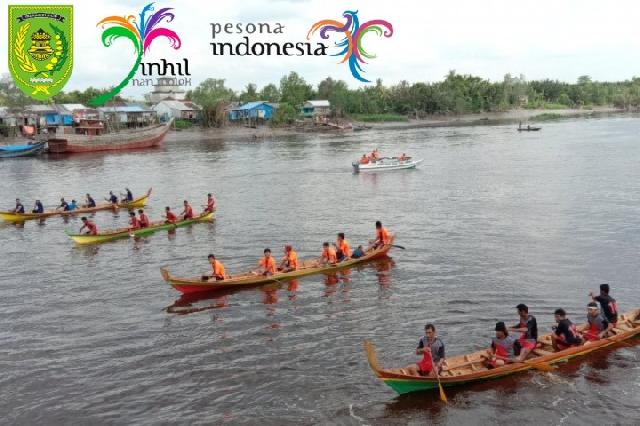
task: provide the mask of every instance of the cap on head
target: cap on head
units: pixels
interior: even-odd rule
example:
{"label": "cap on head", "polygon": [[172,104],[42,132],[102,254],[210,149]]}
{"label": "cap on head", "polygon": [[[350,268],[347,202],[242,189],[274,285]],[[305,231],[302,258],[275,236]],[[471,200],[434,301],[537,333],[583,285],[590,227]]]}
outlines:
{"label": "cap on head", "polygon": [[588,308],[589,309],[595,309],[595,310],[599,309],[598,304],[594,302],[590,302],[590,304],[589,302],[587,306]]}
{"label": "cap on head", "polygon": [[604,283],[606,284],[600,284],[600,290],[602,293],[609,294],[610,288],[609,284]]}
{"label": "cap on head", "polygon": [[528,309],[527,305],[520,303],[522,304],[517,305],[516,307],[519,312],[523,312],[528,313]]}
{"label": "cap on head", "polygon": [[560,316],[561,317],[565,317],[566,315],[566,311],[564,309],[560,308],[559,308],[555,310],[554,315]]}

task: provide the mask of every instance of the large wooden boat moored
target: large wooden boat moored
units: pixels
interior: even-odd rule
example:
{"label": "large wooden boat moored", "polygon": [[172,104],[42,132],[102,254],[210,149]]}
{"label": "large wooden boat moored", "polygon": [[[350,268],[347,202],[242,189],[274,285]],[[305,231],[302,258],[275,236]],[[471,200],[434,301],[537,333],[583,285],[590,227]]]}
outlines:
{"label": "large wooden boat moored", "polygon": [[63,216],[76,215],[86,213],[90,213],[107,210],[130,209],[141,208],[145,206],[150,196],[152,189],[150,188],[146,194],[129,202],[124,202],[114,205],[108,202],[96,203],[96,207],[83,207],[70,211],[65,211],[53,209],[46,210],[42,213],[16,213],[8,211],[0,211],[0,219],[10,222],[23,222],[28,220],[45,219],[54,216]]}
{"label": "large wooden boat moored", "polygon": [[206,212],[191,219],[182,220],[175,223],[166,223],[165,221],[154,223],[147,227],[131,230],[128,228],[115,229],[100,233],[96,235],[80,234],[65,231],[70,238],[74,240],[77,244],[82,245],[97,244],[124,238],[146,236],[162,230],[170,230],[182,227],[201,222],[210,221],[214,219],[215,212]]}
{"label": "large wooden boat moored", "polygon": [[289,272],[279,272],[270,276],[266,276],[249,273],[228,276],[225,280],[217,281],[214,279],[203,280],[201,276],[190,278],[180,278],[172,277],[166,269],[160,268],[163,279],[170,285],[177,290],[185,294],[219,290],[242,287],[255,286],[270,283],[286,281],[305,276],[316,274],[328,274],[366,262],[387,257],[388,252],[392,247],[391,243],[378,248],[368,250],[363,257],[348,260],[340,262],[335,265],[320,265],[317,260],[309,260],[302,262],[302,264],[297,270]]}
{"label": "large wooden boat moored", "polygon": [[[480,351],[469,354],[452,357],[446,360],[448,366],[440,375],[440,383],[446,387],[459,386],[497,378],[529,370],[543,364],[547,365],[563,362],[576,357],[584,356],[594,351],[615,345],[622,341],[629,339],[640,333],[640,309],[636,309],[619,316],[618,322],[613,334],[609,337],[560,351],[554,352],[551,345],[551,334],[538,337],[539,348],[532,350],[533,357],[528,358],[525,362],[508,364],[494,369],[488,369],[484,364],[486,352]],[[370,366],[378,378],[400,394],[435,389],[439,388],[437,378],[429,377],[408,375],[404,369],[385,369],[379,364],[372,342],[365,341],[365,348]]]}
{"label": "large wooden boat moored", "polygon": [[76,130],[85,131],[85,134],[62,134],[48,140],[49,153],[81,153],[107,151],[114,151],[133,150],[151,148],[159,146],[170,129],[173,119],[168,122],[148,127],[139,128],[108,133],[101,133],[101,127],[89,126],[79,126]]}

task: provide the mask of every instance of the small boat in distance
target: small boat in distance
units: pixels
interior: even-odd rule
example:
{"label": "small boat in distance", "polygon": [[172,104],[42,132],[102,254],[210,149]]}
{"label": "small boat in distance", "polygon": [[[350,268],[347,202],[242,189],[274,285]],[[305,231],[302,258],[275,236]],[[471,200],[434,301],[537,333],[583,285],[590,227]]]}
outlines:
{"label": "small boat in distance", "polygon": [[516,129],[519,131],[537,131],[541,130],[541,127],[537,127],[528,125],[525,127],[522,126],[522,122],[520,122],[519,125],[520,126]]}
{"label": "small boat in distance", "polygon": [[44,152],[47,147],[47,141],[40,141],[26,144],[14,145],[10,145],[0,146],[0,158],[14,158],[21,157],[36,156]]}
{"label": "small boat in distance", "polygon": [[[553,351],[550,334],[538,337],[538,347],[532,351],[533,357],[521,362],[509,363],[493,369],[488,369],[485,364],[486,354],[484,350],[464,355],[446,358],[447,367],[438,376],[443,387],[459,386],[498,378],[532,369],[541,369],[555,363],[564,362],[573,358],[586,355],[597,350],[612,346],[640,334],[640,309],[636,309],[620,315],[612,336],[595,341],[589,342],[581,346],[573,346],[557,352]],[[397,368],[385,369],[379,363],[372,343],[366,340],[364,345],[370,367],[378,378],[400,394],[435,389],[439,387],[437,377],[409,375],[406,370]],[[581,329],[586,325],[577,327]]]}
{"label": "small boat in distance", "polygon": [[414,168],[424,160],[420,159],[415,160],[411,157],[407,157],[406,159],[402,160],[396,157],[383,157],[383,158],[363,164],[358,161],[354,161],[352,164],[354,171],[354,173],[374,171],[378,171],[397,170]]}

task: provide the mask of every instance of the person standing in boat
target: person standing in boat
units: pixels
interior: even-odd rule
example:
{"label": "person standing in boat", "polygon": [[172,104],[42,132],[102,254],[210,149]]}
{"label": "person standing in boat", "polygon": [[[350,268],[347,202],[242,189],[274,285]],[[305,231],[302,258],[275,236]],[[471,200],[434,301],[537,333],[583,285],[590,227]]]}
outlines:
{"label": "person standing in boat", "polygon": [[366,165],[364,164],[369,164],[370,161],[368,156],[366,155],[368,154],[363,154],[360,160],[360,164]]}
{"label": "person standing in boat", "polygon": [[184,200],[183,205],[184,205],[184,209],[183,210],[180,214],[183,218],[183,220],[192,219],[193,217],[193,210],[187,200]]}
{"label": "person standing in boat", "polygon": [[105,200],[109,202],[114,206],[116,206],[118,203],[118,197],[112,192],[114,191],[110,191],[109,194],[109,198],[105,198]]}
{"label": "person standing in boat", "polygon": [[88,219],[87,217],[82,217],[81,220],[83,222],[83,226],[80,228],[79,233],[82,233],[83,229],[87,229],[86,235],[97,235],[98,231],[96,224]]}
{"label": "person standing in boat", "polygon": [[61,198],[60,201],[60,205],[55,209],[57,210],[61,209],[64,211],[69,211],[69,206],[67,202],[66,202],[64,198]]}
{"label": "person standing in boat", "polygon": [[507,328],[504,322],[497,322],[495,328],[495,336],[492,340],[491,346],[487,351],[488,358],[487,363],[487,368],[496,368],[516,361],[515,356],[515,347],[514,347],[516,340],[513,336],[509,336]]}
{"label": "person standing in boat", "polygon": [[277,267],[276,263],[274,259],[271,255],[271,251],[269,248],[265,248],[263,252],[263,256],[260,260],[258,264],[258,269],[252,272],[265,276],[273,275],[277,272]]}
{"label": "person standing in boat", "polygon": [[86,203],[84,207],[86,207],[91,208],[96,207],[96,203],[89,193],[87,193],[86,196]]}
{"label": "person standing in boat", "polygon": [[125,188],[126,193],[125,194],[121,194],[121,198],[124,199],[126,199],[127,202],[132,202],[134,198],[133,199],[133,195],[129,188]]}
{"label": "person standing in boat", "polygon": [[16,203],[15,208],[11,211],[14,213],[18,213],[23,214],[25,211],[24,205],[21,202],[19,198],[16,198]]}
{"label": "person standing in boat", "polygon": [[320,260],[320,264],[325,265],[334,265],[337,263],[337,259],[336,250],[327,242],[323,242],[323,250],[321,254]]}
{"label": "person standing in boat", "polygon": [[594,292],[590,292],[590,296],[594,302],[598,302],[600,304],[602,312],[609,323],[616,327],[618,319],[617,307],[616,300],[609,295],[610,291],[610,287],[609,284],[600,284],[600,292],[598,296],[594,295]]}
{"label": "person standing in boat", "polygon": [[337,248],[337,252],[336,253],[338,261],[348,260],[352,257],[352,252],[349,243],[346,241],[344,233],[340,232],[337,236],[337,240],[336,244]]}
{"label": "person standing in boat", "polygon": [[510,331],[522,333],[516,343],[520,348],[520,353],[518,357],[518,361],[524,361],[532,350],[536,348],[538,335],[537,323],[536,318],[528,313],[528,307],[524,304],[519,304],[516,308],[520,318],[519,323],[509,329]]}
{"label": "person standing in boat", "polygon": [[415,364],[405,367],[407,374],[417,376],[415,375],[435,377],[434,365],[437,369],[439,375],[445,364],[445,346],[441,339],[437,336],[435,326],[430,323],[425,325],[425,335],[420,338],[416,351],[416,355],[422,355],[423,359]]}
{"label": "person standing in boat", "polygon": [[208,260],[212,268],[212,274],[209,276],[217,281],[221,281],[225,279],[225,270],[224,266],[221,262],[216,259],[214,254],[208,254]]}
{"label": "person standing in boat", "polygon": [[208,192],[207,197],[207,205],[202,207],[205,207],[204,212],[207,213],[213,213],[215,209],[215,200],[212,194]]}
{"label": "person standing in boat", "polygon": [[177,221],[177,216],[172,212],[170,207],[166,205],[165,210],[165,216],[166,220],[165,223],[169,224],[175,224]]}
{"label": "person standing in boat", "polygon": [[583,331],[583,337],[588,341],[596,341],[606,337],[608,331],[614,329],[613,324],[610,323],[601,312],[596,302],[590,302],[587,306],[588,311],[587,316],[588,324]]}
{"label": "person standing in boat", "polygon": [[33,208],[32,213],[42,213],[44,212],[44,208],[40,200],[36,200]]}
{"label": "person standing in boat", "polygon": [[566,349],[573,346],[580,346],[583,342],[578,331],[576,326],[566,317],[566,313],[564,309],[559,308],[554,313],[557,326],[553,327],[553,332],[551,335],[553,349],[557,351]]}
{"label": "person standing in boat", "polygon": [[139,209],[138,212],[138,220],[141,228],[145,228],[149,227],[151,223],[150,222],[149,217],[145,214],[143,209]]}
{"label": "person standing in boat", "polygon": [[139,220],[136,216],[136,214],[134,211],[130,211],[129,214],[130,218],[129,225],[129,230],[135,230],[141,228]]}
{"label": "person standing in boat", "polygon": [[383,227],[381,221],[376,221],[375,225],[376,229],[376,238],[372,244],[371,248],[376,249],[383,246],[391,243],[392,238],[391,234],[387,229]]}
{"label": "person standing in boat", "polygon": [[289,272],[297,270],[298,266],[298,260],[297,253],[293,249],[292,245],[285,245],[284,250],[284,257],[281,262],[279,270],[283,272]]}

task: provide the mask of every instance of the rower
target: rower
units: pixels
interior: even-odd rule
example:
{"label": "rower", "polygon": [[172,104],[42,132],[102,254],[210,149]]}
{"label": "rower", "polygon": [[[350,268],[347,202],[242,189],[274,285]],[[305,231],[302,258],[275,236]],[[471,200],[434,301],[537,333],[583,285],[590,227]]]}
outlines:
{"label": "rower", "polygon": [[335,265],[337,262],[337,258],[335,249],[327,242],[323,242],[323,250],[321,254],[320,263],[327,265]]}
{"label": "rower", "polygon": [[139,218],[138,216],[139,223],[141,228],[146,228],[150,226],[150,221],[148,217],[144,212],[143,209],[139,209],[138,212]]}
{"label": "rower", "polygon": [[269,276],[275,274],[277,270],[276,262],[271,255],[271,251],[269,248],[265,248],[263,252],[263,256],[260,260],[258,264],[259,268],[255,272],[260,274],[264,276]]}
{"label": "rower", "polygon": [[89,193],[87,193],[86,196],[86,203],[85,207],[87,207],[91,208],[96,207],[96,203]]}
{"label": "rower", "polygon": [[345,239],[345,234],[341,232],[337,236],[337,241],[336,243],[337,247],[337,251],[336,253],[338,261],[349,260],[352,255],[351,249],[349,243]]}
{"label": "rower", "polygon": [[524,361],[532,350],[536,348],[538,335],[537,323],[536,318],[528,313],[528,307],[524,304],[519,304],[516,308],[520,318],[518,324],[510,328],[511,331],[522,333],[516,343],[520,348],[520,352],[518,358],[520,362]]}
{"label": "rower", "polygon": [[71,203],[69,204],[68,205],[68,209],[69,211],[73,211],[77,209],[78,207],[77,203],[75,199],[72,199]]}
{"label": "rower", "polygon": [[364,249],[362,245],[359,245],[353,252],[351,257],[354,259],[360,258],[364,256],[365,254]]}
{"label": "rower", "polygon": [[285,255],[280,264],[279,270],[283,272],[290,272],[296,270],[298,266],[298,262],[297,253],[293,249],[292,245],[285,245],[284,250]]}
{"label": "rower", "polygon": [[213,278],[217,281],[221,281],[225,279],[225,269],[223,264],[215,258],[214,254],[208,254],[208,260],[212,268],[212,273],[210,277]]}
{"label": "rower", "polygon": [[557,326],[552,328],[554,332],[551,335],[553,350],[560,351],[573,346],[580,346],[583,342],[575,325],[570,320],[566,318],[566,313],[564,309],[559,308],[554,313]]}
{"label": "rower", "polygon": [[495,328],[495,337],[492,339],[491,348],[487,350],[488,357],[486,364],[489,369],[496,368],[515,361],[515,357],[514,344],[516,341],[515,337],[509,336],[507,328],[504,322],[497,322]]}
{"label": "rower", "polygon": [[[125,188],[126,193],[126,197],[127,202],[129,202],[133,201],[133,195],[129,188]],[[124,198],[125,198],[125,197],[121,197]],[[123,195],[122,193],[121,195]]]}
{"label": "rower", "polygon": [[360,160],[360,164],[368,164],[369,162],[369,157],[365,154],[363,154]]}
{"label": "rower", "polygon": [[595,296],[593,291],[589,294],[594,302],[599,302],[602,312],[609,323],[616,327],[618,318],[616,300],[609,295],[610,291],[610,287],[609,284],[600,284],[600,291],[599,295]]}
{"label": "rower", "polygon": [[116,195],[111,191],[109,193],[109,198],[105,198],[105,200],[110,202],[114,206],[118,204],[118,199]]}
{"label": "rower", "polygon": [[588,311],[587,316],[588,324],[583,331],[583,337],[588,341],[596,341],[606,337],[608,331],[612,330],[614,328],[613,324],[609,322],[601,312],[596,302],[590,302],[587,306]]}
{"label": "rower", "polygon": [[136,216],[136,215],[135,211],[130,211],[129,214],[130,218],[129,225],[130,225],[129,230],[135,230],[141,228],[139,219]]}
{"label": "rower", "polygon": [[378,160],[380,158],[379,153],[377,148],[376,148],[372,151],[371,156],[373,159],[374,160]]}
{"label": "rower", "polygon": [[435,377],[434,366],[435,365],[439,374],[442,370],[445,363],[445,347],[443,342],[436,334],[435,326],[429,323],[425,325],[425,335],[420,338],[416,351],[416,355],[423,355],[423,359],[417,363],[404,368],[409,375],[415,375]]}
{"label": "rower", "polygon": [[398,158],[399,161],[404,161],[408,159],[408,158],[405,153],[402,153]]}
{"label": "rower", "polygon": [[63,209],[63,211],[69,211],[69,206],[67,202],[66,202],[64,198],[61,198],[60,200],[60,204],[56,209],[56,210],[61,209]]}
{"label": "rower", "polygon": [[23,214],[25,211],[24,207],[19,198],[16,198],[16,203],[13,213],[18,213]]}
{"label": "rower", "polygon": [[372,248],[375,249],[391,243],[391,234],[387,229],[383,227],[381,221],[376,221],[375,225],[376,229],[376,239],[373,243]]}
{"label": "rower", "polygon": [[91,221],[86,218],[88,217],[82,217],[81,220],[83,222],[83,226],[80,228],[79,232],[82,233],[82,230],[86,228],[87,232],[84,233],[87,235],[97,235],[97,228],[96,224]]}
{"label": "rower", "polygon": [[192,219],[193,217],[193,210],[191,206],[189,204],[187,200],[184,200],[183,204],[184,206],[183,212],[179,213],[183,216],[183,220]]}
{"label": "rower", "polygon": [[166,223],[169,224],[175,224],[177,221],[177,216],[172,212],[170,207],[168,206],[166,207],[165,208],[165,218],[168,219],[164,222]]}
{"label": "rower", "polygon": [[208,192],[207,197],[207,204],[204,211],[206,213],[213,213],[215,209],[215,200],[212,194]]}
{"label": "rower", "polygon": [[42,213],[44,212],[44,208],[40,200],[36,200],[35,203],[34,208],[32,211],[32,213]]}

